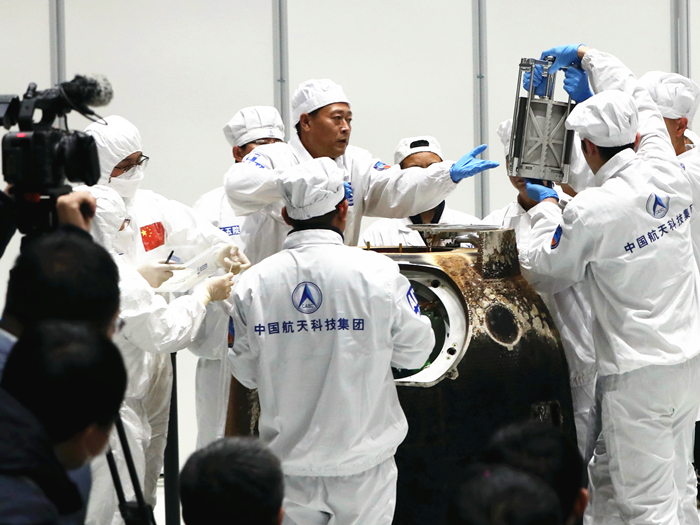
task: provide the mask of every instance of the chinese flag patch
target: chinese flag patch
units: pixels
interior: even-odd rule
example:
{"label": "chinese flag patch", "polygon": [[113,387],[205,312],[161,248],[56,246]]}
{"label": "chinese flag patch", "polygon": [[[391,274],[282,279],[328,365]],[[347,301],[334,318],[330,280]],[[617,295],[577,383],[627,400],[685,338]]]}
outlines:
{"label": "chinese flag patch", "polygon": [[164,244],[165,236],[165,232],[163,224],[161,222],[157,222],[140,228],[140,232],[145,251],[150,251]]}

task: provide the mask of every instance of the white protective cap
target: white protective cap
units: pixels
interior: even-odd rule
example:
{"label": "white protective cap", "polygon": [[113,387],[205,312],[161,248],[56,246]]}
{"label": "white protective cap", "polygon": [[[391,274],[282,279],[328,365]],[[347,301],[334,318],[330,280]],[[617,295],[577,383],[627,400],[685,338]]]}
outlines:
{"label": "white protective cap", "polygon": [[84,131],[93,137],[97,145],[100,168],[100,177],[99,184],[108,184],[110,176],[115,166],[130,155],[138,151],[142,151],[141,138],[138,129],[131,123],[122,117],[114,115],[103,118],[107,125],[105,125],[100,121],[90,124]]}
{"label": "white protective cap", "polygon": [[296,220],[306,220],[323,215],[330,212],[345,198],[344,175],[343,170],[331,158],[321,157],[295,166],[284,172],[282,179],[277,182],[283,196],[288,216]]}
{"label": "white protective cap", "polygon": [[234,116],[223,128],[224,135],[231,146],[243,146],[258,139],[267,138],[284,139],[284,125],[280,115],[276,108],[268,106],[251,106],[243,109],[237,112]]}
{"label": "white protective cap", "polygon": [[610,90],[599,93],[576,105],[566,121],[566,128],[575,130],[581,137],[589,140],[597,146],[606,147],[614,147],[621,146],[635,142],[638,126],[638,111],[634,100],[629,94],[615,90]]}
{"label": "white protective cap", "polygon": [[651,71],[639,78],[639,82],[650,94],[663,117],[670,119],[687,118],[690,125],[700,103],[700,86],[689,78],[675,73],[667,73],[659,71]]}
{"label": "white protective cap", "polygon": [[416,153],[423,152],[430,152],[436,154],[442,161],[442,155],[441,148],[437,140],[431,136],[419,136],[417,137],[405,138],[400,141],[394,153],[394,160],[395,164],[399,164],[409,156]]}
{"label": "white protective cap", "polygon": [[301,115],[305,113],[310,113],[318,109],[333,103],[350,103],[343,91],[341,86],[328,79],[311,79],[299,85],[292,98],[292,125],[296,125],[300,120]]}
{"label": "white protective cap", "polygon": [[510,150],[510,146],[512,130],[512,119],[508,119],[500,123],[497,129],[497,133],[504,147],[504,153],[505,157],[508,157]]}

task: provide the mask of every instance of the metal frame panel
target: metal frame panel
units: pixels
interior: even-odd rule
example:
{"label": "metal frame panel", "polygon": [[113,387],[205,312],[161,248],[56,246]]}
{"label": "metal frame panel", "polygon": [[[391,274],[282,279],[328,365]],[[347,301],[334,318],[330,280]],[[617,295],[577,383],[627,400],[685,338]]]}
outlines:
{"label": "metal frame panel", "polygon": [[49,6],[50,14],[50,45],[51,67],[51,83],[55,85],[66,80],[66,58],[65,35],[65,15],[64,0],[50,0]]}
{"label": "metal frame panel", "polygon": [[[486,32],[486,0],[472,0],[472,7],[473,11],[472,18],[474,85],[474,138],[476,144],[488,144],[488,94],[487,71]],[[475,215],[481,218],[485,217],[490,211],[489,171],[475,175]]]}
{"label": "metal frame panel", "polygon": [[689,19],[689,0],[671,0],[671,15],[672,61],[673,72],[674,72],[690,78],[690,42]]}
{"label": "metal frame panel", "polygon": [[292,130],[290,129],[289,76],[288,31],[288,19],[287,0],[272,0],[273,16],[272,24],[273,26],[273,69],[275,106],[278,110],[282,118],[285,128],[285,141],[289,141]]}

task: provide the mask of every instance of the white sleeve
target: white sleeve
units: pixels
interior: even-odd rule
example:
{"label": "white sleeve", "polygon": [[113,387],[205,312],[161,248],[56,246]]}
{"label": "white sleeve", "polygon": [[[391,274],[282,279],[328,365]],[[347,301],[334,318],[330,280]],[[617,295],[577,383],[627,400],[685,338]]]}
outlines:
{"label": "white sleeve", "polygon": [[[533,242],[539,242],[534,239],[534,235],[523,235],[518,242],[518,251],[521,274],[535,290],[539,294],[546,294],[551,295],[562,291],[574,285],[576,282],[568,278],[555,277],[539,272],[531,266],[531,262],[528,258],[528,253]],[[552,210],[546,208],[544,212],[536,207],[532,207],[527,213],[532,217],[531,222],[531,228],[534,232],[535,214],[547,213],[554,220],[559,220],[559,216]],[[559,209],[563,210],[572,198],[561,191],[561,187],[555,186],[560,198],[558,205]]]}
{"label": "white sleeve", "polygon": [[213,225],[204,217],[193,209],[177,201],[166,199],[162,204],[168,233],[168,245],[173,246],[182,246],[185,251],[177,254],[181,260],[185,261],[214,246],[235,244],[232,238]]}
{"label": "white sleeve", "polygon": [[164,298],[157,294],[153,290],[135,269],[120,267],[120,318],[124,321],[123,336],[141,349],[154,353],[171,353],[187,347],[192,341],[200,327],[206,313],[204,305],[191,296],[181,296],[168,304]]}
{"label": "white sleeve", "polygon": [[414,369],[421,368],[426,362],[435,344],[435,337],[429,319],[420,313],[417,297],[407,278],[399,273],[397,268],[395,278],[390,284],[396,307],[396,313],[394,317],[391,331],[394,349],[391,362],[393,367],[405,369]]}
{"label": "white sleeve", "polygon": [[194,355],[208,359],[221,359],[225,357],[227,349],[229,318],[229,314],[222,301],[216,301],[208,304],[206,308],[206,314],[200,328],[192,339],[192,343],[188,346],[188,350]]}
{"label": "white sleeve", "polygon": [[244,288],[245,284],[239,283],[233,295],[233,307],[232,314],[235,335],[233,348],[229,349],[228,357],[232,372],[235,378],[245,387],[251,389],[257,388],[257,381],[258,359],[251,350],[248,338],[248,329],[246,312],[250,305],[251,297],[251,292],[249,287]]}
{"label": "white sleeve", "polygon": [[266,154],[267,148],[261,145],[248,154],[240,163],[236,163],[230,168],[225,177],[225,191],[230,204],[236,214],[244,216],[259,211],[269,205],[278,202],[283,198],[276,184],[284,170],[274,169],[274,163],[270,156]]}
{"label": "white sleeve", "polygon": [[583,280],[588,263],[592,260],[596,245],[589,228],[585,225],[579,216],[577,208],[573,201],[566,208],[563,213],[558,205],[548,202],[540,203],[532,209],[532,232],[529,246],[520,247],[519,257],[521,265],[539,274],[573,283]]}
{"label": "white sleeve", "polygon": [[618,90],[630,94],[635,100],[639,114],[639,132],[642,137],[636,154],[644,157],[650,154],[663,154],[675,159],[676,155],[662,116],[650,95],[638,82],[633,73],[618,59],[612,55],[590,48],[583,57],[582,65],[589,73],[590,83],[595,94],[607,90]]}
{"label": "white sleeve", "polygon": [[442,202],[458,186],[450,177],[450,169],[453,162],[442,162],[433,164],[426,169],[415,167],[402,170],[397,164],[387,169],[374,169],[378,165],[382,164],[376,159],[372,159],[369,153],[367,158],[360,159],[360,167],[364,213],[367,216],[394,218],[405,218],[433,208]]}
{"label": "white sleeve", "polygon": [[576,281],[566,278],[557,278],[536,272],[530,265],[530,261],[524,257],[519,259],[521,274],[537,293],[541,295],[545,294],[550,295],[560,292],[574,285]]}

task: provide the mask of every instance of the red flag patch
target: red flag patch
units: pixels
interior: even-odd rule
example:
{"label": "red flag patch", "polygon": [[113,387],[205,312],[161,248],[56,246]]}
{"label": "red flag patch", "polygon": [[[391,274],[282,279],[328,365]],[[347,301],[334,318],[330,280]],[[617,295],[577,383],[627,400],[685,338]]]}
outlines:
{"label": "red flag patch", "polygon": [[165,232],[163,224],[161,222],[157,222],[140,228],[140,232],[145,251],[150,251],[164,244],[165,236]]}

